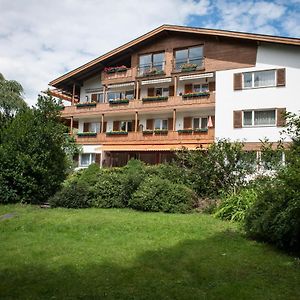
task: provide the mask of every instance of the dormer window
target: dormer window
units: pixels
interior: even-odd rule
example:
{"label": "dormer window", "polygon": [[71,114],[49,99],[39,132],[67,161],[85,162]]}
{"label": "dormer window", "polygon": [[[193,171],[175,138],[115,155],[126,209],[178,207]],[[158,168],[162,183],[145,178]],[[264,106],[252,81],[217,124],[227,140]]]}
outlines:
{"label": "dormer window", "polygon": [[192,47],[175,51],[175,68],[176,70],[187,71],[191,71],[195,70],[203,65],[203,46],[195,46],[197,47]]}
{"label": "dormer window", "polygon": [[139,56],[139,75],[142,76],[161,74],[165,73],[164,72],[165,64],[165,56],[164,52],[159,52],[161,53],[153,53]]}

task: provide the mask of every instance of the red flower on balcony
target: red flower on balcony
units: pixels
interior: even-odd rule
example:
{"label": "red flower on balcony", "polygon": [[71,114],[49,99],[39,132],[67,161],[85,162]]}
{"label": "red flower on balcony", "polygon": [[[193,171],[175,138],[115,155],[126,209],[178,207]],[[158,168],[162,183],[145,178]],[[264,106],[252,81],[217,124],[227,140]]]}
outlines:
{"label": "red flower on balcony", "polygon": [[128,69],[125,65],[121,65],[121,66],[110,67],[106,67],[104,68],[104,72],[109,73],[123,72],[127,70]]}

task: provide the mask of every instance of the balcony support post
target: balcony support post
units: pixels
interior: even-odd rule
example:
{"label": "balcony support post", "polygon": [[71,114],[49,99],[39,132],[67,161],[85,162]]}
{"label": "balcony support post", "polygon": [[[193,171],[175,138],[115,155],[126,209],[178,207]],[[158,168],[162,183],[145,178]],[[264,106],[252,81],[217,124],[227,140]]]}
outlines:
{"label": "balcony support post", "polygon": [[173,131],[176,131],[176,109],[174,109],[173,112]]}
{"label": "balcony support post", "polygon": [[135,129],[134,127],[135,132],[137,132],[138,126],[138,113],[136,110],[135,115]]}
{"label": "balcony support post", "polygon": [[71,116],[70,121],[70,134],[73,134],[73,116]]}
{"label": "balcony support post", "polygon": [[101,117],[101,133],[105,132],[104,131],[104,114],[102,114]]}
{"label": "balcony support post", "polygon": [[136,84],[136,99],[139,100],[139,95],[140,97],[139,92],[139,81],[137,81]]}
{"label": "balcony support post", "polygon": [[72,103],[71,101],[72,107],[74,105],[75,97],[75,89],[76,87],[74,82],[73,84],[72,97]]}
{"label": "balcony support post", "polygon": [[103,100],[105,104],[107,101],[107,86],[105,85],[103,85]]}
{"label": "balcony support post", "polygon": [[176,98],[177,94],[178,79],[176,75],[174,78],[174,95]]}

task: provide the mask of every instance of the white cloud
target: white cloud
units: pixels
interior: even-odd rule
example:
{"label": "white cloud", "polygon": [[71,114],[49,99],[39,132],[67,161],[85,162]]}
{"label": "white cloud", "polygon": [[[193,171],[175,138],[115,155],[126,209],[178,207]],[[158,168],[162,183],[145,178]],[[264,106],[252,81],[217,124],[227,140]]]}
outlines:
{"label": "white cloud", "polygon": [[[24,87],[27,101],[31,104],[35,103],[38,92],[46,88],[49,81],[72,69],[77,67],[98,56],[165,23],[182,25],[189,24],[191,17],[196,18],[198,26],[273,34],[278,34],[278,29],[271,23],[282,18],[286,11],[284,4],[279,0],[273,3],[268,1],[192,0],[65,0],[13,0],[0,0],[0,72],[9,79],[17,79]],[[299,30],[299,21],[296,14],[290,19],[285,21],[282,26],[286,31],[296,35]],[[299,0],[293,0],[294,4]],[[219,19],[215,20],[218,14]]]}
{"label": "white cloud", "polygon": [[201,15],[205,14],[209,6],[209,1],[203,0],[196,2],[192,0],[148,0],[144,1],[134,0],[103,0],[99,1],[93,0],[80,1],[70,0],[58,0],[44,1],[32,0],[22,1],[0,0],[0,70],[8,79],[15,79],[21,82],[25,89],[27,101],[32,104],[36,101],[38,92],[46,88],[49,81],[61,75],[67,71],[84,63],[164,23],[171,23],[184,24],[190,14]]}

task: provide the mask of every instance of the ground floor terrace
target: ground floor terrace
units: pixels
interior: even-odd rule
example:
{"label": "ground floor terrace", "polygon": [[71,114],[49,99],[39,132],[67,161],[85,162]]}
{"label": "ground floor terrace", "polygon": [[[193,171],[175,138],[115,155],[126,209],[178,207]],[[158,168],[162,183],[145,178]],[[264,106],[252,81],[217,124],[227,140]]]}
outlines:
{"label": "ground floor terrace", "polygon": [[[199,149],[205,151],[211,143],[201,143],[179,144],[160,144],[120,144],[88,145],[90,144],[81,145],[82,151],[75,159],[78,168],[85,168],[94,163],[98,164],[101,167],[120,167],[124,166],[132,159],[137,159],[143,161],[145,164],[152,165],[171,162],[176,158],[176,152],[185,149],[191,151]],[[266,153],[262,150],[262,143],[244,143],[244,151],[251,155],[253,159],[253,163],[257,164],[257,169],[260,169],[270,154]],[[285,161],[285,153],[284,148],[289,147],[289,143],[285,143],[283,149],[277,151],[277,153],[272,153],[272,160],[281,161],[284,165]],[[277,144],[273,143],[271,148],[277,149]]]}
{"label": "ground floor terrace", "polygon": [[98,153],[80,153],[78,160],[78,167],[83,168],[87,167],[94,162],[102,167],[121,167],[126,165],[130,159],[137,159],[142,161],[146,164],[152,165],[157,164],[163,163],[170,162],[175,158],[175,151],[105,151]]}

